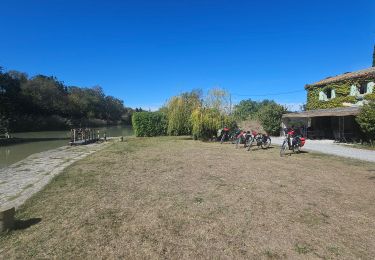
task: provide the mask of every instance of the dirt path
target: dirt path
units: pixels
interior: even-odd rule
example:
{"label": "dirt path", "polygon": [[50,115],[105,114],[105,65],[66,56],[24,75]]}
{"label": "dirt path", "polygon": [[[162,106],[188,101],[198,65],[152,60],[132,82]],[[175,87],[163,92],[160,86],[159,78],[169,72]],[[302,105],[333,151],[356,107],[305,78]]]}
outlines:
{"label": "dirt path", "polygon": [[[305,145],[303,149],[305,150],[318,152],[342,157],[351,158],[364,161],[375,162],[375,151],[353,148],[334,143],[334,140],[307,140]],[[284,139],[285,138],[279,137],[272,137],[272,143],[277,145],[281,145]]]}
{"label": "dirt path", "polygon": [[65,168],[74,162],[83,158],[103,148],[109,144],[109,142],[105,143],[93,144],[82,146],[65,146],[55,149],[31,155],[25,159],[0,170],[0,208],[3,207],[13,206],[17,208],[35,193],[43,188],[52,178],[58,174]]}

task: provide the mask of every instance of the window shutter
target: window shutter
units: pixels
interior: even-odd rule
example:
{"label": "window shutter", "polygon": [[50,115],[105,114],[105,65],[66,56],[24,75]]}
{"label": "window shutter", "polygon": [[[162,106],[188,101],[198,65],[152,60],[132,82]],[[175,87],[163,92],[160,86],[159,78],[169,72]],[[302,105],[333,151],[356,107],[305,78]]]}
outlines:
{"label": "window shutter", "polygon": [[331,92],[331,99],[334,99],[336,96],[335,89],[332,89]]}
{"label": "window shutter", "polygon": [[350,91],[350,96],[356,96],[358,94],[358,90],[356,85],[352,85]]}
{"label": "window shutter", "polygon": [[365,93],[373,93],[373,91],[375,83],[373,82],[369,82],[367,85],[367,92]]}
{"label": "window shutter", "polygon": [[319,94],[319,101],[326,101],[327,99],[327,97],[323,91],[320,91]]}

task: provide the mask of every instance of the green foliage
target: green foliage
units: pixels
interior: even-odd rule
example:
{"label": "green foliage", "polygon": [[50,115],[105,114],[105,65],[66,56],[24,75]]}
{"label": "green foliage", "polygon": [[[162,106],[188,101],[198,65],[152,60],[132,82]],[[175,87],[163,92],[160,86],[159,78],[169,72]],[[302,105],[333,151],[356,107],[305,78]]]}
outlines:
{"label": "green foliage", "polygon": [[230,95],[226,90],[218,88],[214,88],[209,90],[207,96],[205,97],[204,104],[207,107],[215,109],[222,113],[229,114],[230,112]]}
{"label": "green foliage", "polygon": [[365,100],[371,101],[375,101],[375,93],[369,93],[371,94],[366,94],[364,97]]}
{"label": "green foliage", "polygon": [[[31,118],[62,118],[61,122],[69,120],[73,122],[78,122],[78,125],[82,125],[82,123],[94,120],[103,120],[107,123],[114,123],[120,121],[124,116],[129,123],[132,110],[124,108],[123,101],[111,96],[106,96],[101,87],[83,88],[65,85],[55,77],[51,76],[37,75],[33,77],[29,78],[27,74],[16,71],[11,71],[5,72],[0,69],[0,113],[10,121],[10,125],[16,126],[21,124],[12,123],[24,116]],[[53,124],[57,127],[59,124]],[[17,128],[10,130],[18,130]],[[48,121],[53,123],[53,120]]]}
{"label": "green foliage", "polygon": [[[342,107],[344,103],[351,103],[353,104],[357,102],[356,97],[352,96],[349,96],[350,92],[350,89],[353,84],[357,84],[358,83],[352,80],[337,83],[333,83],[320,87],[312,87],[308,88],[307,100],[307,104],[306,106],[307,110],[318,109],[325,109],[329,108]],[[319,101],[319,92],[327,90],[327,89],[331,89],[335,90],[336,97],[327,101]]]}
{"label": "green foliage", "polygon": [[156,112],[137,112],[133,114],[132,119],[133,128],[136,136],[139,137],[150,137],[155,136],[166,135],[167,131],[167,126],[168,124],[167,117],[164,113]]}
{"label": "green foliage", "polygon": [[375,67],[375,46],[374,44],[373,57],[372,67]]}
{"label": "green foliage", "polygon": [[243,100],[238,104],[234,107],[234,111],[233,115],[236,120],[244,120],[255,117],[260,108],[269,104],[277,104],[272,100],[254,101],[250,99],[246,99],[248,100]]}
{"label": "green foliage", "polygon": [[356,118],[356,120],[360,126],[362,131],[367,137],[370,141],[372,145],[374,145],[375,135],[375,103],[371,101],[371,103],[364,105],[361,109],[360,113]]}
{"label": "green foliage", "polygon": [[286,110],[283,106],[276,104],[269,104],[267,105],[262,107],[258,112],[258,118],[263,128],[268,134],[273,135],[278,135],[280,131],[280,129],[282,114],[286,112]]}
{"label": "green foliage", "polygon": [[190,135],[192,131],[191,115],[194,109],[199,106],[201,102],[200,99],[200,95],[198,91],[193,91],[188,93],[184,93],[178,96],[172,97],[168,103],[166,110],[168,117],[168,127],[167,131],[168,135]]}
{"label": "green foliage", "polygon": [[222,113],[218,110],[213,108],[201,107],[197,107],[193,112],[191,116],[192,126],[192,132],[194,139],[200,139],[207,140],[217,135],[217,131],[225,126],[233,128],[236,124],[232,117],[229,116]]}

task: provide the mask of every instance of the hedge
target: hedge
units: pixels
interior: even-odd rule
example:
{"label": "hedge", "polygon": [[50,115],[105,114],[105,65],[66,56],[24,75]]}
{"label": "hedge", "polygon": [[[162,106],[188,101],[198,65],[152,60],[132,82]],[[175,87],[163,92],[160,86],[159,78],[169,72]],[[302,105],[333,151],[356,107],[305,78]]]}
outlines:
{"label": "hedge", "polygon": [[150,137],[155,136],[166,135],[167,128],[168,122],[167,117],[164,113],[158,112],[137,112],[133,114],[132,119],[132,123],[135,135],[138,137]]}

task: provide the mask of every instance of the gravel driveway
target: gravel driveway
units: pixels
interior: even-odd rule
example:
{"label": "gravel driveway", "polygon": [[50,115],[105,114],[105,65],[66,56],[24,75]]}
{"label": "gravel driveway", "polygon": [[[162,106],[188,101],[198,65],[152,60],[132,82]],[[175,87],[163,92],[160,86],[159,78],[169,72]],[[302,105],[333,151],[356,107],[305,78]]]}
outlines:
{"label": "gravel driveway", "polygon": [[[305,145],[303,149],[306,150],[324,153],[338,156],[351,158],[366,161],[375,162],[375,151],[354,148],[334,143],[334,140],[307,140]],[[284,138],[282,137],[272,137],[272,143],[276,145],[281,145]]]}

